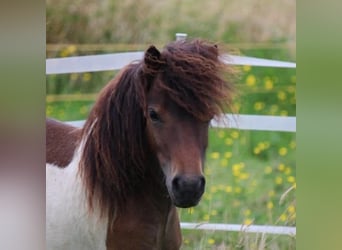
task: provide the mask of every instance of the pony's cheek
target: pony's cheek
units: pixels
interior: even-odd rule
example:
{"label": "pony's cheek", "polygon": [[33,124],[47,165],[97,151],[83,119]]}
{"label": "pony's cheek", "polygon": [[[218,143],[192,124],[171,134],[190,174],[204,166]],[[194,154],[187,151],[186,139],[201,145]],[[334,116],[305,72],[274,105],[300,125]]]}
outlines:
{"label": "pony's cheek", "polygon": [[170,160],[168,159],[169,158],[160,153],[157,153],[157,157],[158,157],[159,164],[163,172],[166,177],[171,176],[172,173],[171,168]]}

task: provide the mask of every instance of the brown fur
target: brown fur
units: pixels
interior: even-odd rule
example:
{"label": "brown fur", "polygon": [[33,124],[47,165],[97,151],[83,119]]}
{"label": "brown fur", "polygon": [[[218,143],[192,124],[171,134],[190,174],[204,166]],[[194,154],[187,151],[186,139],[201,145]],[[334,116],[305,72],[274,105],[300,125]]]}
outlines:
{"label": "brown fur", "polygon": [[81,129],[73,127],[61,122],[51,119],[46,119],[46,162],[53,164],[59,167],[63,167],[67,166],[70,162],[73,156],[76,147],[81,136]]}
{"label": "brown fur", "polygon": [[[219,52],[216,46],[199,40],[171,42],[161,53],[152,46],[146,51],[144,60],[129,65],[102,90],[80,134],[69,127],[56,128],[48,121],[47,126],[57,130],[55,138],[64,133],[72,133],[74,139],[81,137],[85,142],[80,164],[80,173],[85,186],[90,211],[98,204],[103,216],[109,216],[110,223],[108,228],[107,243],[108,249],[179,249],[181,240],[178,216],[165,184],[165,178],[161,169],[163,158],[172,158],[173,167],[180,166],[177,173],[192,176],[201,174],[207,141],[207,132],[208,122],[231,104],[233,89],[231,84],[223,79],[222,74],[225,66],[218,60]],[[69,149],[73,152],[75,148],[74,140],[68,142],[58,139],[54,143],[61,142],[62,148],[49,152],[53,144],[47,144],[47,161],[53,160],[62,165],[70,160],[70,154],[63,154],[63,149]],[[173,134],[154,133],[155,127],[149,118],[147,107],[154,104],[157,111],[163,115],[163,119],[167,121],[168,131],[173,131]],[[169,155],[160,156],[163,149],[169,149]],[[175,174],[176,170],[171,168],[171,174]]]}

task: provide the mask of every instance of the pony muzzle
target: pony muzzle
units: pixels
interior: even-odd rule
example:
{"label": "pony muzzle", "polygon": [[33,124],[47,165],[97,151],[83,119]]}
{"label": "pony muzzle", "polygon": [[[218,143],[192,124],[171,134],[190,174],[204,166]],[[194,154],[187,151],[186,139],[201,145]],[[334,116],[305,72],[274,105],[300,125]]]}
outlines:
{"label": "pony muzzle", "polygon": [[187,208],[192,207],[197,205],[201,198],[204,192],[205,186],[205,179],[203,175],[196,176],[176,175],[172,180],[171,185],[172,193],[171,197],[175,206],[183,208]]}

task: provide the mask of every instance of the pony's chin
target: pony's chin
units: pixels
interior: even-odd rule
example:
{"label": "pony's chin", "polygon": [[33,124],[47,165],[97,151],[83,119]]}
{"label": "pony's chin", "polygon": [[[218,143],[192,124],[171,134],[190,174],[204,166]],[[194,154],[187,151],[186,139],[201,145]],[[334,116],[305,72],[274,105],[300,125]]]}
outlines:
{"label": "pony's chin", "polygon": [[193,207],[197,205],[201,199],[201,197],[200,197],[196,199],[195,198],[189,199],[176,198],[174,195],[170,195],[170,197],[173,203],[176,207],[183,208],[188,208]]}
{"label": "pony's chin", "polygon": [[183,208],[188,208],[196,206],[199,202],[199,200],[197,201],[185,202],[181,201],[183,202],[173,201],[173,202],[176,207]]}

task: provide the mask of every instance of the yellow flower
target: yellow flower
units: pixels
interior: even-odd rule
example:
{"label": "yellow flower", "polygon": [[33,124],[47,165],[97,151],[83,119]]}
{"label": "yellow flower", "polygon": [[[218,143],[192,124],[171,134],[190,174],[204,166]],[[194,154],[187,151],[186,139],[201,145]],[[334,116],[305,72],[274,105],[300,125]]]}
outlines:
{"label": "yellow flower", "polygon": [[212,152],[210,156],[212,159],[218,159],[220,157],[220,153],[218,152]]}
{"label": "yellow flower", "polygon": [[275,195],[275,191],[274,190],[270,190],[268,193],[269,198],[270,197],[273,197]]}
{"label": "yellow flower", "polygon": [[230,138],[226,138],[225,140],[225,144],[229,146],[233,144],[233,139]]}
{"label": "yellow flower", "polygon": [[233,106],[233,110],[238,113],[241,107],[241,104],[239,103],[234,103]]}
{"label": "yellow flower", "polygon": [[233,170],[233,176],[238,177],[239,177],[240,173],[241,174],[240,170]]}
{"label": "yellow flower", "polygon": [[283,182],[283,181],[282,177],[278,176],[275,178],[275,182],[277,185],[281,185]]}
{"label": "yellow flower", "polygon": [[286,167],[285,171],[283,172],[287,175],[291,174],[291,169],[292,168]]}
{"label": "yellow flower", "polygon": [[237,194],[241,193],[242,190],[241,187],[235,187],[234,192]]}
{"label": "yellow flower", "polygon": [[226,194],[227,193],[231,193],[232,191],[232,187],[230,186],[226,186],[225,189]]}
{"label": "yellow flower", "polygon": [[53,112],[53,106],[49,105],[48,105],[46,109],[46,112],[47,116],[51,116]]}
{"label": "yellow flower", "polygon": [[218,132],[218,137],[220,138],[224,138],[225,136],[225,131],[221,130]]}
{"label": "yellow flower", "polygon": [[70,76],[70,80],[72,81],[76,81],[78,78],[78,74],[76,73],[72,73]]}
{"label": "yellow flower", "polygon": [[203,217],[204,222],[205,221],[209,221],[210,217],[209,214],[205,214]]}
{"label": "yellow flower", "polygon": [[294,93],[296,89],[295,86],[289,86],[288,85],[287,90],[289,93]]}
{"label": "yellow flower", "polygon": [[188,245],[190,242],[188,239],[185,239],[183,240],[184,244]]}
{"label": "yellow flower", "polygon": [[242,166],[238,163],[234,163],[236,164],[233,164],[232,168],[233,172],[237,172],[241,170]]}
{"label": "yellow flower", "polygon": [[246,218],[243,223],[243,224],[248,226],[252,224],[253,222],[254,221],[248,218]]}
{"label": "yellow flower", "polygon": [[246,79],[246,82],[247,86],[251,87],[255,85],[256,84],[256,80],[255,76],[251,74],[252,75],[248,75]]}
{"label": "yellow flower", "polygon": [[267,148],[267,144],[263,142],[259,142],[261,143],[258,143],[258,148],[259,146],[260,150],[265,150]]}
{"label": "yellow flower", "polygon": [[82,80],[86,82],[90,81],[91,77],[91,74],[89,73],[84,73],[82,79],[84,79]]}
{"label": "yellow flower", "polygon": [[245,166],[244,163],[240,162],[242,163],[237,163],[232,166],[232,169],[233,175],[237,177],[238,176],[241,174],[241,168],[242,170]]}
{"label": "yellow flower", "polygon": [[287,153],[287,148],[285,147],[281,147],[278,152],[280,156],[285,156]]}
{"label": "yellow flower", "polygon": [[267,204],[267,209],[271,210],[274,206],[273,202],[271,201],[270,200]]}
{"label": "yellow flower", "polygon": [[232,157],[232,153],[230,152],[225,152],[224,157],[229,159],[230,158]]}
{"label": "yellow flower", "polygon": [[239,132],[237,131],[233,131],[231,132],[231,136],[233,139],[237,139],[239,136]]}
{"label": "yellow flower", "polygon": [[272,173],[272,167],[268,166],[266,166],[264,172],[265,174],[269,174]]}
{"label": "yellow flower", "polygon": [[293,176],[289,176],[288,175],[287,180],[289,183],[294,183],[295,181],[295,177]]}
{"label": "yellow flower", "polygon": [[70,54],[67,53],[69,53],[67,49],[64,49],[60,52],[60,56],[62,57],[66,57]]}
{"label": "yellow flower", "polygon": [[243,65],[242,69],[243,69],[244,72],[249,72],[251,70],[251,66],[249,65]]}
{"label": "yellow flower", "polygon": [[243,214],[245,214],[243,215],[247,217],[251,214],[251,210],[250,209],[246,209]]}
{"label": "yellow flower", "polygon": [[211,238],[209,238],[208,241],[209,244],[211,245],[215,244],[215,240]]}
{"label": "yellow flower", "polygon": [[76,52],[77,48],[75,45],[71,45],[67,47],[67,50],[69,54],[72,54]]}
{"label": "yellow flower", "polygon": [[278,170],[282,172],[285,170],[285,165],[282,163],[278,165]]}
{"label": "yellow flower", "polygon": [[71,45],[63,49],[60,53],[61,57],[66,57],[70,55],[75,53],[77,49],[75,45]]}
{"label": "yellow flower", "polygon": [[270,79],[266,79],[268,80],[265,80],[264,84],[264,88],[267,90],[269,90],[273,89],[273,85],[274,85],[272,80]]}
{"label": "yellow flower", "polygon": [[286,99],[286,93],[283,91],[279,91],[277,95],[278,99],[281,101],[287,100]]}
{"label": "yellow flower", "polygon": [[189,209],[188,207],[188,212],[189,214],[193,214],[194,210],[194,207],[190,207]]}
{"label": "yellow flower", "polygon": [[217,215],[218,214],[217,210],[212,210],[210,214],[213,216]]}
{"label": "yellow flower", "polygon": [[296,147],[296,141],[292,141],[289,143],[289,147],[292,149],[295,149]]}
{"label": "yellow flower", "polygon": [[218,191],[216,186],[211,186],[210,191],[212,193],[216,193]]}
{"label": "yellow flower", "polygon": [[254,109],[257,111],[259,111],[262,110],[265,106],[266,105],[262,102],[255,102],[254,105]]}
{"label": "yellow flower", "polygon": [[288,116],[288,111],[284,110],[281,110],[280,112],[280,116]]}
{"label": "yellow flower", "polygon": [[296,212],[296,209],[294,205],[290,205],[287,209],[290,214],[292,214]]}
{"label": "yellow flower", "polygon": [[279,220],[283,222],[285,222],[287,218],[286,213],[285,215],[284,213],[280,215]]}
{"label": "yellow flower", "polygon": [[253,149],[253,153],[257,155],[258,153],[259,155],[261,151],[259,147],[257,147]]}
{"label": "yellow flower", "polygon": [[241,175],[239,177],[240,180],[247,180],[249,177],[250,176],[249,173],[241,173]]}

